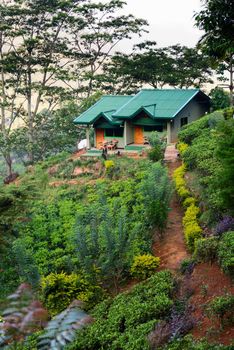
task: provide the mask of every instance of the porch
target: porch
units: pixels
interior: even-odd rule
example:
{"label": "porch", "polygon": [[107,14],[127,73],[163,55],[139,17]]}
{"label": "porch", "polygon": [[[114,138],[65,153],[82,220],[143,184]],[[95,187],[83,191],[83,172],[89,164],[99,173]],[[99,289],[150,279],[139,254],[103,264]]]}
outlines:
{"label": "porch", "polygon": [[[107,155],[110,156],[116,155],[117,156],[128,156],[132,157],[145,155],[143,154],[145,153],[146,155],[146,151],[151,147],[147,144],[133,144],[135,143],[128,145],[123,148],[118,148],[118,147],[112,150],[107,150]],[[84,158],[89,157],[101,157],[103,152],[103,150],[96,148],[93,147],[89,149],[80,157]]]}

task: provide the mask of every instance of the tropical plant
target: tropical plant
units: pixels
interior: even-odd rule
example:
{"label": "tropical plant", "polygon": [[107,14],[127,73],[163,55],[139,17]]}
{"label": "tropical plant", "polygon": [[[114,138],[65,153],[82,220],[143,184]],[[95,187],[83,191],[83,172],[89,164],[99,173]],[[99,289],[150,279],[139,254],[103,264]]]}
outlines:
{"label": "tropical plant", "polygon": [[0,346],[6,345],[12,343],[17,343],[23,341],[25,336],[43,328],[47,322],[48,314],[40,302],[34,299],[30,286],[26,284],[21,284],[16,291],[16,292],[8,296],[9,305],[7,309],[4,310],[3,315],[3,322],[0,322]]}
{"label": "tropical plant", "polygon": [[80,308],[84,305],[80,301],[76,300],[71,303],[69,307],[61,313],[53,318],[48,324],[45,329],[42,335],[39,336],[37,349],[42,350],[58,350],[62,349],[69,343],[73,341],[76,335],[77,330],[80,330],[84,327],[93,322],[93,319]]}

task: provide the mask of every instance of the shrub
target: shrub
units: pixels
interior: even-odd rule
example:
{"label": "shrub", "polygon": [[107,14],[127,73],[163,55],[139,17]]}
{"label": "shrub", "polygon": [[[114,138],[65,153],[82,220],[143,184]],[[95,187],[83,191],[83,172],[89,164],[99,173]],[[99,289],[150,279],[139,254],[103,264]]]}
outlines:
{"label": "shrub", "polygon": [[219,243],[217,238],[213,237],[205,239],[198,239],[195,244],[195,249],[194,256],[197,262],[213,262],[217,259],[217,255],[218,245]]}
{"label": "shrub", "polygon": [[230,274],[233,278],[234,276],[234,231],[230,231],[223,235],[223,236],[219,245],[218,252],[218,259],[221,266],[224,272]]}
{"label": "shrub", "polygon": [[147,350],[151,348],[146,337],[154,327],[157,321],[167,316],[170,312],[173,303],[171,297],[173,289],[173,281],[171,273],[167,271],[162,271],[155,274],[147,280],[132,288],[130,291],[117,295],[113,300],[109,299],[99,304],[94,310],[93,315],[95,322],[89,327],[88,327],[78,335],[76,340],[69,349],[76,350],[99,350],[103,349],[120,350],[118,349],[127,350],[133,349],[138,350]]}
{"label": "shrub", "polygon": [[88,307],[92,306],[97,300],[101,298],[102,291],[100,287],[91,285],[82,275],[77,275],[73,273],[70,275],[63,273],[58,274],[52,273],[47,276],[42,278],[41,283],[41,292],[44,303],[51,314],[51,315],[55,315],[64,310],[75,299],[77,299],[86,302]]}
{"label": "shrub", "polygon": [[188,274],[192,273],[193,269],[194,269],[195,263],[194,259],[184,259],[181,263],[180,268],[180,272],[183,274],[189,273]]}
{"label": "shrub", "polygon": [[195,222],[188,225],[184,228],[184,231],[186,243],[188,247],[191,252],[194,251],[195,242],[202,237],[202,230],[200,226]]}
{"label": "shrub", "polygon": [[192,203],[187,209],[183,218],[184,233],[186,242],[191,252],[192,250],[193,252],[196,240],[201,238],[202,236],[202,230],[197,221],[197,217],[200,212],[199,208],[193,204]]}
{"label": "shrub", "polygon": [[200,212],[200,210],[196,205],[192,204],[187,209],[183,218],[183,225],[186,226],[192,223],[197,221],[197,217]]}
{"label": "shrub", "polygon": [[105,166],[106,170],[110,170],[109,169],[114,167],[114,165],[115,165],[113,160],[106,160],[105,162]]}
{"label": "shrub", "polygon": [[133,276],[140,279],[145,279],[152,275],[155,271],[156,268],[159,267],[160,262],[160,258],[159,257],[155,257],[151,255],[147,254],[143,255],[142,255],[134,257],[133,263],[130,270],[132,275]]}
{"label": "shrub", "polygon": [[220,222],[217,225],[215,229],[215,234],[220,235],[225,232],[229,231],[234,230],[234,218],[230,216],[224,216]]}
{"label": "shrub", "polygon": [[189,146],[185,143],[181,142],[180,141],[177,145],[177,148],[181,156],[183,156],[183,153],[187,150]]}
{"label": "shrub", "polygon": [[165,350],[232,350],[233,348],[231,344],[231,346],[217,345],[213,344],[209,344],[206,340],[202,340],[198,341],[199,340],[194,340],[192,336],[188,335],[183,338],[177,338],[173,340],[167,345],[162,349]]}
{"label": "shrub", "polygon": [[182,202],[184,208],[188,208],[189,206],[197,204],[196,203],[196,199],[192,197],[190,197],[186,198],[183,202],[183,204]]}
{"label": "shrub", "polygon": [[209,129],[211,125],[212,129],[219,121],[224,119],[223,117],[223,113],[220,111],[216,111],[204,117],[200,118],[200,119],[185,126],[183,128],[179,133],[179,138],[180,142],[183,142],[190,145],[194,139],[198,137],[204,129]]}
{"label": "shrub", "polygon": [[184,178],[185,172],[186,172],[186,168],[185,164],[183,164],[174,171],[173,176],[175,183],[177,192],[180,198],[183,200],[184,200],[191,195],[189,191],[186,187],[186,182]]}
{"label": "shrub", "polygon": [[218,317],[223,327],[226,322],[233,324],[234,320],[234,296],[230,295],[225,295],[227,296],[222,296],[216,297],[209,303],[206,309],[206,312],[209,317]]}
{"label": "shrub", "polygon": [[151,149],[149,150],[147,154],[149,159],[152,161],[156,162],[163,159],[163,151],[160,146],[161,145],[157,145],[155,146]]}

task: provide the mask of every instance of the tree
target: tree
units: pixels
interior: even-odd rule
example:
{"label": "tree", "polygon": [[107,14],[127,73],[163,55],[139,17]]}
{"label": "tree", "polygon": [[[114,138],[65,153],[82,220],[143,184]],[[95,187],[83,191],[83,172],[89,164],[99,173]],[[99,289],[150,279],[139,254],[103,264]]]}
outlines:
{"label": "tree", "polygon": [[212,83],[212,71],[209,57],[201,53],[195,48],[189,48],[181,45],[177,45],[161,48],[157,48],[155,42],[146,41],[135,46],[131,55],[128,55],[119,53],[113,56],[111,61],[105,65],[105,72],[99,78],[100,86],[108,91],[126,93],[126,92],[133,93],[146,84],[154,88],[162,88],[166,85],[182,88],[199,87],[206,83]]}
{"label": "tree", "polygon": [[74,44],[76,48],[78,57],[83,59],[82,64],[81,65],[78,58],[74,73],[79,80],[78,84],[81,92],[83,92],[89,96],[99,85],[95,84],[96,76],[99,76],[105,62],[108,64],[111,52],[122,39],[131,39],[133,35],[141,36],[142,32],[147,31],[143,28],[148,24],[146,20],[136,18],[132,15],[117,15],[116,12],[122,9],[126,3],[121,0],[110,0],[109,2],[101,3],[92,3],[88,2],[78,9],[85,24],[85,30],[80,30],[80,27],[75,25],[75,28],[71,30]]}
{"label": "tree", "polygon": [[200,12],[195,15],[195,23],[198,28],[205,31],[205,33],[200,40],[199,44],[203,49],[203,51],[210,55],[214,60],[215,63],[224,62],[228,65],[228,68],[230,76],[230,86],[229,84],[231,105],[233,105],[233,67],[234,45],[233,35],[234,29],[234,22],[233,18],[234,8],[234,4],[232,0],[204,0],[203,8]]}
{"label": "tree", "polygon": [[230,106],[230,98],[229,94],[222,89],[223,88],[215,87],[216,88],[212,89],[209,95],[211,99],[211,104],[212,108],[215,112],[215,110],[223,109]]}
{"label": "tree", "polygon": [[[66,101],[81,99],[85,96],[90,96],[96,87],[93,83],[95,75],[100,69],[112,50],[118,42],[124,38],[131,38],[133,33],[141,33],[142,27],[147,22],[141,19],[137,19],[131,15],[127,16],[117,16],[115,12],[123,7],[124,2],[120,0],[112,0],[106,4],[92,3],[88,0],[68,0],[64,1],[58,0],[49,1],[45,0],[5,0],[0,6],[0,79],[1,149],[3,155],[8,166],[9,174],[11,170],[11,152],[13,147],[10,136],[15,120],[20,118],[24,124],[25,128],[20,130],[26,133],[25,143],[29,161],[32,162],[36,160],[35,150],[37,149],[39,132],[36,126],[51,122],[51,113]],[[44,109],[45,113],[39,113]]]}

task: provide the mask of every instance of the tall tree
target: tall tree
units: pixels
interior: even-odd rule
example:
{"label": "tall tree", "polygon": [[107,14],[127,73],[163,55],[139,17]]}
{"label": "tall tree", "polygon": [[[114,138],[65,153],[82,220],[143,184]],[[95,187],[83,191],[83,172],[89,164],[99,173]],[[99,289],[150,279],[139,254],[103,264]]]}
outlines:
{"label": "tall tree", "polygon": [[[35,129],[38,120],[37,115],[42,109],[46,110],[47,116],[65,100],[73,99],[78,97],[78,92],[85,92],[85,96],[90,95],[95,88],[93,81],[95,75],[100,69],[112,50],[118,42],[124,38],[130,38],[133,33],[141,33],[142,27],[146,21],[130,16],[117,16],[116,11],[122,8],[125,3],[120,0],[112,0],[105,4],[93,3],[89,0],[4,0],[0,6],[0,71],[1,75],[0,84],[1,130],[0,145],[4,151],[4,157],[11,172],[10,151],[12,147],[10,141],[11,128],[16,118],[21,118],[26,126],[28,155],[30,161],[34,162],[34,152],[38,133]],[[7,128],[7,120],[11,126]]]}
{"label": "tall tree", "polygon": [[199,44],[203,49],[203,51],[210,55],[214,60],[215,63],[225,62],[226,65],[229,72],[230,78],[229,88],[230,92],[231,105],[233,105],[233,68],[234,46],[234,41],[233,37],[234,29],[234,2],[231,0],[203,0],[203,8],[200,12],[195,15],[195,22],[197,27],[205,31],[205,33],[200,40]]}
{"label": "tall tree", "polygon": [[213,71],[210,67],[210,60],[208,56],[201,53],[195,48],[190,48],[183,46],[177,45],[161,48],[157,48],[156,43],[147,41],[135,46],[131,55],[122,54],[120,53],[112,57],[112,60],[105,65],[105,70],[98,80],[102,88],[116,93],[129,91],[131,93],[143,86],[148,85],[154,88],[162,88],[167,85],[179,88],[200,87],[205,83],[211,83]]}
{"label": "tall tree", "polygon": [[[85,24],[85,28],[81,30],[80,26],[72,25],[74,29],[71,29],[73,41],[77,51],[77,61],[74,67],[75,68],[74,73],[77,77],[77,86],[78,92],[84,92],[86,97],[88,96],[100,85],[95,83],[100,79],[100,74],[103,70],[103,65],[109,62],[110,54],[119,42],[124,39],[131,39],[133,35],[141,36],[142,32],[146,31],[144,27],[147,25],[147,20],[136,18],[132,15],[117,15],[118,11],[122,9],[126,2],[121,0],[111,0],[105,3],[93,3],[87,2],[86,4],[79,8],[79,13],[82,17],[82,20]],[[79,59],[80,57],[82,60],[82,65]]]}

